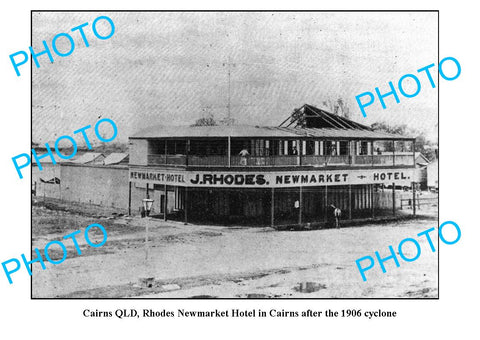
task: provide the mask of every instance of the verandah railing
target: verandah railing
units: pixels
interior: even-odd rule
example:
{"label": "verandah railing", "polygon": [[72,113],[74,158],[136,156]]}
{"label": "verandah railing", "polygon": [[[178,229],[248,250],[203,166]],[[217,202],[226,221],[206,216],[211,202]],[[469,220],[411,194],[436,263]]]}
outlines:
{"label": "verandah railing", "polygon": [[148,165],[159,165],[178,166],[213,167],[217,166],[224,167],[270,167],[274,166],[278,167],[293,166],[361,166],[413,166],[414,162],[413,155],[404,154],[396,155],[391,154],[383,155],[337,155],[333,156],[321,155],[288,155],[266,156],[230,156],[230,162],[227,155],[210,155],[206,156],[192,155],[154,155],[152,154],[147,157],[148,161]]}

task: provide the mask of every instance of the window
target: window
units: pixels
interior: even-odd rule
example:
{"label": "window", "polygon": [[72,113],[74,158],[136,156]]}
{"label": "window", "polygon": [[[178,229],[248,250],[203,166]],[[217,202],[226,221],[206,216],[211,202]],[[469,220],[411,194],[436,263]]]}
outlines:
{"label": "window", "polygon": [[339,144],[340,146],[339,151],[339,155],[348,155],[348,141],[340,141]]}
{"label": "window", "polygon": [[277,140],[270,140],[269,143],[269,151],[268,155],[272,155],[270,156],[276,155],[280,155],[280,149],[281,141]]}
{"label": "window", "polygon": [[164,154],[165,152],[165,140],[152,140],[154,141],[149,141],[149,154]]}
{"label": "window", "polygon": [[185,154],[186,148],[186,141],[184,140],[168,140],[167,143],[167,154],[170,155]]}
{"label": "window", "polygon": [[254,151],[253,155],[258,156],[264,156],[265,154],[265,140],[261,140],[259,139],[257,140],[253,140],[254,144]]}
{"label": "window", "polygon": [[[190,145],[190,154],[193,155],[203,156],[218,155],[226,155],[227,151],[227,140],[191,140]],[[176,145],[176,150],[181,152],[181,148],[186,146],[179,144]],[[234,149],[233,140],[232,142],[232,150]]]}
{"label": "window", "polygon": [[368,155],[368,142],[366,141],[361,141],[360,144],[360,155]]}
{"label": "window", "polygon": [[[336,141],[325,141],[324,144],[324,155],[331,156],[337,156],[343,153],[340,152],[345,152],[342,154],[346,155],[348,154],[348,150],[347,145],[348,147],[348,142],[346,141],[340,141],[339,143],[340,148],[339,149]],[[343,145],[343,150],[342,148]]]}
{"label": "window", "polygon": [[306,143],[306,152],[305,150],[306,155],[314,155],[315,151],[315,141],[311,140],[307,140]]}
{"label": "window", "polygon": [[299,154],[298,150],[297,141],[293,140],[289,140],[291,141],[288,141],[288,155],[297,155]]}

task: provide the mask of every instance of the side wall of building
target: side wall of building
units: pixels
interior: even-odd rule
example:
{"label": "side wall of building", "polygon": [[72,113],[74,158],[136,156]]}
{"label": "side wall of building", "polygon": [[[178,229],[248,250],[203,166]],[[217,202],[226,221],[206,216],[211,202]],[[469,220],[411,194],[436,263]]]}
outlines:
{"label": "side wall of building", "polygon": [[130,164],[139,165],[147,165],[149,149],[148,151],[148,142],[147,140],[137,139],[131,139],[129,143]]}
{"label": "side wall of building", "polygon": [[36,164],[33,164],[31,168],[32,170],[32,194],[34,191],[36,196],[54,198],[61,199],[61,184],[55,183],[44,183],[47,181],[51,180],[55,178],[61,179],[61,172],[59,163],[55,165],[47,163],[42,165],[42,170],[40,170]]}
{"label": "side wall of building", "polygon": [[427,184],[429,188],[438,188],[438,160],[428,164],[427,169]]}
{"label": "side wall of building", "polygon": [[122,209],[126,212],[128,208],[128,167],[91,166],[73,165],[61,165],[61,189],[62,199],[69,201],[95,204]]}

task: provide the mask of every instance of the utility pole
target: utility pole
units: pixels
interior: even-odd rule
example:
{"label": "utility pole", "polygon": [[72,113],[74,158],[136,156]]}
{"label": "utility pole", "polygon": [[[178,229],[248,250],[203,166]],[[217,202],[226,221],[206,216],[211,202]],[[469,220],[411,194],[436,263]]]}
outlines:
{"label": "utility pole", "polygon": [[[222,62],[221,66],[227,68],[227,79],[228,83],[227,94],[227,105],[223,105],[208,104],[203,106],[202,110],[206,112],[208,116],[215,116],[212,111],[220,109],[222,110],[222,115],[226,115],[224,111],[226,106],[227,112],[226,117],[218,121],[223,125],[233,125],[235,121],[232,117],[231,108],[236,106],[243,107],[258,106],[254,104],[233,104],[233,106],[231,102],[232,74],[232,67],[235,67],[239,65],[250,65],[252,64],[240,63],[235,63],[231,61],[230,55],[227,62]],[[208,67],[213,63],[209,63]]]}
{"label": "utility pole", "polygon": [[227,125],[231,125],[232,121],[231,114],[231,68],[232,66],[236,66],[236,64],[231,62],[231,58],[229,55],[228,60],[228,62],[222,64],[227,67],[228,85],[228,92],[227,111],[227,117],[226,121]]}
{"label": "utility pole", "polygon": [[228,102],[227,107],[228,111],[228,115],[227,118],[229,122],[231,118],[231,67],[230,69],[231,65],[230,58],[229,56],[228,69]]}

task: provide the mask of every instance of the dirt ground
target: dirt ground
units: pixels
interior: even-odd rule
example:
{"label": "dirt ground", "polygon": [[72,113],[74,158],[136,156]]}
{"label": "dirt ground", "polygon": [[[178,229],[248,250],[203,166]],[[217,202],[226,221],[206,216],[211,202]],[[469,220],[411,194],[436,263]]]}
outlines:
{"label": "dirt ground", "polygon": [[[35,202],[32,211],[32,236],[33,248],[38,247],[42,252],[48,242],[60,239],[77,229],[83,232],[76,237],[83,254],[78,255],[71,240],[63,241],[68,250],[67,259],[57,266],[46,262],[47,269],[43,270],[38,263],[33,264],[32,298],[120,298],[124,297],[147,298],[438,298],[438,251],[433,254],[425,237],[419,238],[417,234],[431,227],[437,227],[435,207],[423,210],[430,216],[412,220],[334,229],[302,231],[278,231],[271,228],[228,227],[197,225],[120,216],[104,210],[100,216],[93,208],[67,209],[62,204]],[[368,255],[374,257],[375,250],[386,258],[389,244],[395,249],[400,263],[398,268],[393,260],[385,262],[387,272],[383,273],[378,263],[366,273],[367,281],[363,281],[354,260]],[[99,223],[105,227],[108,237],[106,243],[97,249],[88,246],[83,235],[84,228],[93,223]],[[417,238],[422,251],[418,260],[411,262],[404,262],[398,253],[398,243],[406,237]],[[51,246],[49,256],[54,260],[63,257],[59,247]],[[416,251],[414,246],[407,243],[403,249],[405,256],[414,257]],[[100,242],[103,236],[100,232],[91,232],[92,242]],[[437,250],[437,231],[431,233],[434,245]],[[147,224],[149,229],[148,244],[145,240]]]}

